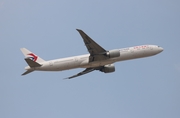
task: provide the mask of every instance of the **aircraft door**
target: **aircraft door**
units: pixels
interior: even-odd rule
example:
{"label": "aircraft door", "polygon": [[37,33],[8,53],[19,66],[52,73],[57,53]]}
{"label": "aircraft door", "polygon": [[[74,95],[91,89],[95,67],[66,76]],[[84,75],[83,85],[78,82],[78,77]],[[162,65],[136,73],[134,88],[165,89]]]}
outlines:
{"label": "aircraft door", "polygon": [[154,47],[150,46],[150,49],[153,50],[153,48]]}
{"label": "aircraft door", "polygon": [[53,62],[51,60],[49,63],[50,66],[53,66]]}
{"label": "aircraft door", "polygon": [[129,49],[131,54],[129,58],[134,58],[135,57],[135,53],[134,48],[131,48]]}

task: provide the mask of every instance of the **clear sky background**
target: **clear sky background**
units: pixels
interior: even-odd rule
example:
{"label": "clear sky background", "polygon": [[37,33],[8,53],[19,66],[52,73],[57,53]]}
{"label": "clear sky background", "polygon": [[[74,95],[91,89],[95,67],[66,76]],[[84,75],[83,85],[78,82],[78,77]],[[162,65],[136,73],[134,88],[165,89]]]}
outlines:
{"label": "clear sky background", "polygon": [[[8,0],[0,0],[0,54],[1,58],[0,65],[0,118],[179,118],[180,116],[180,0],[87,0]],[[128,61],[120,62],[115,64],[116,72],[107,74],[96,71],[80,77],[69,80],[63,80],[63,78],[73,75],[84,69],[77,69],[60,72],[34,72],[25,76],[21,76],[26,65],[23,54],[20,52],[20,48],[25,47],[46,60],[78,55],[88,53],[83,41],[76,28],[82,29],[85,32],[93,39],[107,50],[111,49],[128,47],[145,44],[155,44],[163,47],[164,51],[156,56]]]}

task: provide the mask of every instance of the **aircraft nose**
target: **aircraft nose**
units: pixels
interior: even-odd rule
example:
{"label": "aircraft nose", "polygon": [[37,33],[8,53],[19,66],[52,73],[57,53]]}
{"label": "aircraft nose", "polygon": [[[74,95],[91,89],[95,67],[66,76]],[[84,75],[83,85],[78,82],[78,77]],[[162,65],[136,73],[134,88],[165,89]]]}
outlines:
{"label": "aircraft nose", "polygon": [[159,47],[159,51],[162,52],[164,49],[161,47]]}

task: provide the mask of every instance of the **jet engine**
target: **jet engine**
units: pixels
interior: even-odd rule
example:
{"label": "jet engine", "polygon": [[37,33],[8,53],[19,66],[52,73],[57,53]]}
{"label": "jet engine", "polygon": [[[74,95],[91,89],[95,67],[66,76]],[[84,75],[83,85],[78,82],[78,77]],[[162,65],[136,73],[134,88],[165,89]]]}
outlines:
{"label": "jet engine", "polygon": [[106,73],[110,73],[115,71],[115,67],[114,64],[108,64],[110,65],[106,65],[101,69],[100,70],[100,71]]}
{"label": "jet engine", "polygon": [[106,51],[106,56],[108,56],[110,58],[119,57],[120,55],[120,51],[117,49],[113,49],[115,50],[111,50],[107,52]]}

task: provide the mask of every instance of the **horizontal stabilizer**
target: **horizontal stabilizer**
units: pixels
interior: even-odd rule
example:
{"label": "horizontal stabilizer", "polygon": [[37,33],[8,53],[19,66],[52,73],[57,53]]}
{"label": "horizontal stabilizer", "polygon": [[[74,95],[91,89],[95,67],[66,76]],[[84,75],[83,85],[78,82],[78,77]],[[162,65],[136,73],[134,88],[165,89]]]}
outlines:
{"label": "horizontal stabilizer", "polygon": [[34,71],[35,70],[28,70],[21,75],[24,75],[29,74],[30,73]]}
{"label": "horizontal stabilizer", "polygon": [[25,60],[30,67],[38,67],[42,66],[42,65],[36,62],[35,62],[29,58],[25,58]]}

